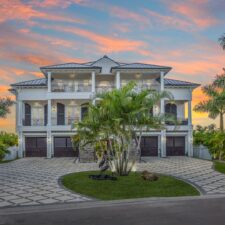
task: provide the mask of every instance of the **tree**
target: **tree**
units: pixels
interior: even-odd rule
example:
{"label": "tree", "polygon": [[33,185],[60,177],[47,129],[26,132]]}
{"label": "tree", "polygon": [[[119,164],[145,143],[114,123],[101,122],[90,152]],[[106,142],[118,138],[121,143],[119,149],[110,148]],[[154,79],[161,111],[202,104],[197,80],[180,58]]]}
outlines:
{"label": "tree", "polygon": [[130,159],[130,151],[133,140],[135,141],[137,150],[140,151],[140,143],[143,132],[154,128],[163,129],[163,115],[153,115],[150,110],[158,103],[161,98],[171,98],[170,94],[166,92],[159,93],[154,90],[137,90],[135,82],[131,82],[119,90],[115,89],[115,90],[98,95],[95,100],[96,104],[90,104],[87,116],[81,121],[74,125],[77,130],[77,135],[74,136],[73,141],[75,145],[79,145],[82,148],[89,144],[96,148],[96,145],[100,148],[103,153],[106,149],[109,153],[110,159],[110,168],[119,175],[128,175],[135,161]]}
{"label": "tree", "polygon": [[194,111],[199,112],[204,112],[208,113],[208,116],[213,119],[217,118],[219,115],[220,125],[220,130],[223,131],[224,129],[224,118],[223,118],[225,111],[225,69],[223,69],[224,73],[220,75],[217,75],[212,84],[206,85],[202,87],[202,92],[206,95],[207,99],[208,100],[204,100],[199,103],[194,107]]}
{"label": "tree", "polygon": [[225,33],[219,38],[219,42],[221,46],[223,49],[224,51],[225,49]]}
{"label": "tree", "polygon": [[8,113],[10,113],[10,107],[15,103],[8,97],[4,98],[0,98],[0,118],[5,118]]}

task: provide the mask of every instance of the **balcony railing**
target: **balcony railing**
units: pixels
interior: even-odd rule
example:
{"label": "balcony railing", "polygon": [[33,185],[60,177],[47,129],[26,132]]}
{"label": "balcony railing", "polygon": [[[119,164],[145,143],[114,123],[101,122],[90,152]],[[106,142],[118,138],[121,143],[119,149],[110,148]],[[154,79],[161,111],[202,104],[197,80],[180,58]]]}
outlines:
{"label": "balcony railing", "polygon": [[85,85],[81,84],[77,85],[59,84],[53,84],[52,87],[52,92],[91,92],[91,85]]}
{"label": "balcony railing", "polygon": [[111,91],[116,87],[113,85],[109,85],[107,86],[96,86],[96,93],[100,93],[99,94],[106,92]]}
{"label": "balcony railing", "polygon": [[52,120],[52,124],[53,126],[62,125],[71,125],[75,122],[79,121],[80,120],[79,117],[64,117],[64,119],[59,118],[55,117],[53,117]]}
{"label": "balcony railing", "polygon": [[169,126],[175,126],[184,125],[188,125],[188,119],[181,118],[177,118],[176,121],[166,121],[165,124]]}
{"label": "balcony railing", "polygon": [[35,119],[27,120],[23,119],[23,126],[45,126],[46,125],[44,119]]}

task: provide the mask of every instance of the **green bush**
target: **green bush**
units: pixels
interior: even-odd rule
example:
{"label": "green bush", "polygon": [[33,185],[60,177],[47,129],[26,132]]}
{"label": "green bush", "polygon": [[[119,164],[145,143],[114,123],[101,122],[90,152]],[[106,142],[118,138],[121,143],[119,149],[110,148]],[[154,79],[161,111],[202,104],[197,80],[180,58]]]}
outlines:
{"label": "green bush", "polygon": [[206,127],[201,127],[203,126],[198,125],[194,131],[193,134],[194,139],[194,143],[195,145],[199,145],[201,144],[207,147],[213,159],[217,159],[224,160],[225,158],[225,132],[216,129],[215,125],[211,125]]}
{"label": "green bush", "polygon": [[8,153],[8,147],[18,145],[18,139],[17,135],[12,133],[0,132],[0,161],[2,161],[7,153]]}

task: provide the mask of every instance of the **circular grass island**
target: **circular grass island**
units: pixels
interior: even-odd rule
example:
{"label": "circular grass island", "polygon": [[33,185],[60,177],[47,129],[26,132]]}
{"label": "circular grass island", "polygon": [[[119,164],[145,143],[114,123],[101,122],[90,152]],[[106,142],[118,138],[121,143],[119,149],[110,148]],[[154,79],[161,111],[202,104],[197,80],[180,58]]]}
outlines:
{"label": "circular grass island", "polygon": [[[118,176],[116,181],[108,180],[94,180],[88,177],[90,175],[99,174],[99,171],[88,171],[86,172],[81,172],[69,174],[62,177],[62,184],[68,189],[74,192],[93,198],[103,200],[133,199],[134,198],[159,197],[165,197],[188,196],[196,196],[200,195],[199,191],[191,185],[183,181],[170,176],[160,175],[158,180],[153,182],[144,180],[143,179],[140,172],[133,172],[128,175],[130,176]],[[110,171],[105,173],[111,175]]]}

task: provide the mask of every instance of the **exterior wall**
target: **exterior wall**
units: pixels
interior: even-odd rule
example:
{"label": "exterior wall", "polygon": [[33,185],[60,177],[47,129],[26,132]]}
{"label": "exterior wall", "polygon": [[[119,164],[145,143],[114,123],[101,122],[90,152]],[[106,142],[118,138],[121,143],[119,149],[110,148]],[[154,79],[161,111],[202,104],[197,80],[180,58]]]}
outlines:
{"label": "exterior wall", "polygon": [[[91,80],[88,81],[88,85],[94,84],[90,92],[53,92],[47,88],[40,87],[40,88],[18,88],[17,105],[16,109],[17,111],[17,129],[19,137],[19,157],[23,157],[25,148],[24,143],[24,138],[27,136],[47,136],[48,153],[47,157],[50,158],[54,155],[54,146],[53,141],[54,135],[58,135],[62,131],[64,135],[73,132],[70,125],[57,125],[52,122],[46,126],[24,126],[21,124],[24,114],[24,110],[21,103],[28,101],[32,109],[32,118],[39,117],[40,119],[44,119],[44,104],[51,102],[50,109],[52,109],[51,118],[56,118],[56,111],[55,109],[57,102],[62,103],[66,105],[66,110],[65,114],[67,118],[70,115],[74,115],[74,117],[80,117],[80,106],[81,104],[91,100],[97,90],[98,86],[110,86],[117,88],[133,79],[128,79],[132,75],[127,76],[122,74],[110,75],[96,75],[90,73]],[[192,123],[191,118],[188,125],[171,126],[166,126],[164,131],[154,131],[151,133],[147,133],[144,135],[157,135],[159,143],[158,156],[166,157],[166,135],[181,135],[185,136],[186,150],[187,155],[192,156],[193,154],[192,139]],[[179,88],[165,87],[165,90],[170,92],[174,97],[174,101],[177,106],[177,116],[180,118],[185,118],[185,102],[189,101],[190,102],[192,98],[192,89],[188,88]],[[164,90],[164,85],[155,80],[157,78],[152,79],[148,78],[148,79],[136,78],[136,82],[139,79],[139,84],[142,85],[146,84],[153,87],[157,90]],[[89,148],[79,154],[81,161],[91,161],[91,157],[93,156],[93,150]],[[155,115],[164,112],[164,100],[154,107],[153,112]],[[132,157],[139,158],[139,155],[132,148]],[[69,86],[71,81],[67,79],[66,81]],[[72,84],[76,87],[76,82]],[[164,76],[163,72],[160,79]]]}

